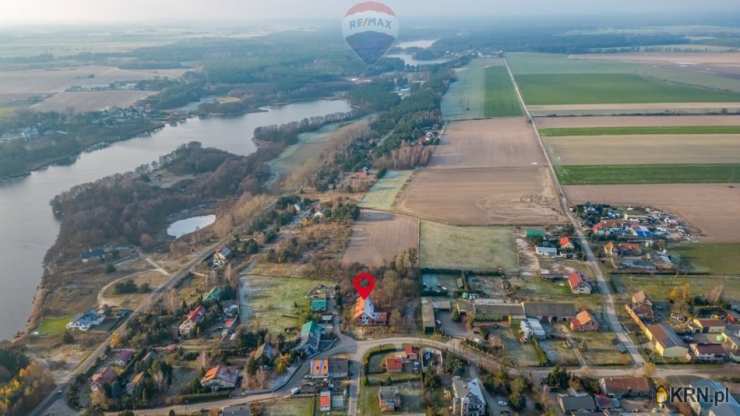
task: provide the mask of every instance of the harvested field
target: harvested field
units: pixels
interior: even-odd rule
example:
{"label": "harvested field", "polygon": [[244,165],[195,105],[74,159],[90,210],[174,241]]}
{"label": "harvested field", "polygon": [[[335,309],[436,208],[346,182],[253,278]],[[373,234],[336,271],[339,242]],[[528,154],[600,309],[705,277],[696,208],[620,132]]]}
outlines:
{"label": "harvested field", "polygon": [[554,163],[565,165],[621,165],[644,164],[730,164],[740,162],[740,140],[738,135],[649,135],[560,137],[544,140]]}
{"label": "harvested field", "polygon": [[55,94],[41,102],[32,106],[31,109],[42,112],[64,112],[68,111],[81,112],[86,112],[97,111],[115,107],[123,108],[132,106],[136,102],[156,93],[152,91],[129,91],[117,90],[115,91],[97,91],[75,92],[62,92]]}
{"label": "harvested field", "polygon": [[648,114],[670,116],[677,116],[682,114],[691,115],[718,114],[725,112],[733,114],[740,114],[740,102],[679,102],[675,103],[638,103],[616,104],[576,104],[554,105],[527,105],[528,110],[536,117],[563,116],[636,116]]}
{"label": "harvested field", "polygon": [[533,130],[524,117],[514,117],[452,123],[427,168],[417,171],[396,200],[396,209],[430,220],[457,225],[558,224],[564,220],[559,211],[554,184],[545,163],[545,159]]}
{"label": "harvested field", "polygon": [[740,222],[737,214],[740,210],[740,188],[721,184],[667,184],[663,185],[644,185],[566,186],[565,190],[570,202],[576,204],[587,202],[599,202],[617,205],[636,205],[647,206],[664,210],[680,216],[704,235],[704,240],[711,242],[740,242]]}
{"label": "harvested field", "polygon": [[429,168],[442,168],[446,169],[455,168],[492,167],[528,167],[536,165],[545,165],[546,161],[537,140],[532,127],[524,117],[512,117],[451,123],[431,159]]}
{"label": "harvested field", "polygon": [[477,272],[494,272],[498,271],[515,272],[518,268],[517,256],[514,247],[514,241],[512,230],[507,227],[460,227],[424,221],[421,225],[420,261],[422,268],[437,270],[461,270]]}
{"label": "harvested field", "polygon": [[362,210],[359,219],[353,223],[352,235],[342,260],[342,264],[347,265],[354,263],[360,263],[372,267],[380,267],[391,261],[399,254],[405,250],[412,248],[418,248],[419,231],[418,220],[411,217],[370,210]]}
{"label": "harvested field", "polygon": [[397,195],[401,190],[411,176],[414,171],[395,171],[391,170],[386,172],[383,178],[378,181],[365,195],[360,203],[361,208],[367,208],[385,210],[391,210]]}
{"label": "harvested field", "polygon": [[536,121],[538,128],[543,129],[575,128],[596,127],[621,127],[625,126],[640,127],[681,126],[740,126],[740,116],[724,115],[710,116],[688,116],[625,116],[605,117],[601,116],[583,117],[548,117],[538,118]]}
{"label": "harvested field", "polygon": [[495,168],[424,169],[417,173],[398,199],[397,208],[401,211],[426,219],[458,225],[499,225],[522,224],[544,224],[563,223],[564,219],[558,207],[557,196],[548,168],[544,167],[506,167]]}

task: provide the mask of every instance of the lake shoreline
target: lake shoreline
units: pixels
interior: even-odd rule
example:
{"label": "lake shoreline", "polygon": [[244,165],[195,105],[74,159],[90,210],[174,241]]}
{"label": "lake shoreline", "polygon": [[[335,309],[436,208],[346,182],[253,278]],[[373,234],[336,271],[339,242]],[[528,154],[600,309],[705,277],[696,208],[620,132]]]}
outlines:
{"label": "lake shoreline", "polygon": [[[168,125],[163,127],[173,130],[164,133],[172,137],[172,131],[176,131],[180,124],[186,124],[197,120],[196,130],[202,130],[205,128],[209,133],[203,134],[204,142],[204,146],[219,148],[229,152],[243,154],[244,146],[241,146],[237,151],[233,151],[234,144],[239,137],[235,136],[236,132],[226,133],[227,137],[221,137],[223,133],[214,135],[209,131],[217,132],[224,127],[220,127],[222,121],[226,121],[232,124],[249,124],[249,132],[245,134],[245,130],[239,130],[238,136],[249,136],[251,144],[247,146],[248,154],[256,152],[261,146],[258,140],[254,140],[252,130],[257,127],[267,126],[271,124],[298,121],[308,118],[327,115],[338,112],[348,112],[353,109],[346,100],[337,100],[335,96],[330,98],[292,104],[277,107],[261,108],[259,111],[247,113],[241,116],[224,118],[218,117],[210,117],[206,119],[193,115],[183,120],[185,122],[174,126]],[[17,341],[24,339],[30,332],[33,328],[39,324],[47,295],[49,290],[48,285],[44,283],[46,276],[54,272],[54,262],[50,263],[44,260],[41,261],[42,270],[40,282],[34,279],[33,282],[38,282],[33,291],[33,296],[31,304],[30,312],[26,314],[25,322],[17,332],[14,331],[15,336],[9,333],[14,329],[12,325],[4,330],[8,333],[0,337],[1,338],[13,338]],[[85,160],[85,155],[89,160],[91,152],[83,154],[75,160],[73,164],[82,163],[89,166],[90,162]],[[54,245],[59,236],[59,229],[57,229],[55,238],[51,245],[46,247],[46,254]],[[57,171],[44,172],[42,170],[33,172],[43,175],[53,175]],[[58,188],[60,192],[75,184],[71,183]],[[129,151],[135,147],[137,151],[141,144],[136,144],[127,146]],[[111,145],[119,145],[130,140],[124,140],[111,143]],[[26,177],[17,182],[27,181],[32,182],[32,178]],[[249,117],[253,114],[257,114],[257,118],[249,121]],[[103,177],[118,173],[122,173],[120,170],[113,173],[106,173]],[[141,139],[141,136],[131,137],[131,140]],[[156,135],[161,134],[155,130],[151,135]],[[88,183],[98,179],[93,179],[81,183]],[[132,167],[127,167],[124,172],[130,171]],[[189,130],[193,130],[192,126],[185,126]],[[148,161],[157,159],[153,155]],[[156,147],[150,144],[145,147]],[[298,106],[294,109],[290,105]],[[232,126],[228,130],[235,130]],[[71,168],[64,165],[62,168]],[[172,139],[166,139],[167,143]],[[271,117],[271,113],[276,115]],[[31,186],[30,182],[29,184],[24,186]],[[247,117],[246,121],[242,121]],[[72,260],[68,258],[67,261]]]}

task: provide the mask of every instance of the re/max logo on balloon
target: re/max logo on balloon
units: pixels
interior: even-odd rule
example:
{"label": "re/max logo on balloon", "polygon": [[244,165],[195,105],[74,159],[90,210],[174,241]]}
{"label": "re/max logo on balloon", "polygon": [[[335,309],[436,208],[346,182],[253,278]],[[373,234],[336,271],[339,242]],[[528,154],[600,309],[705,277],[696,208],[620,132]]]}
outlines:
{"label": "re/max logo on balloon", "polygon": [[349,23],[349,29],[368,28],[376,27],[391,30],[393,26],[393,21],[387,19],[369,18],[360,18],[362,19],[351,20]]}
{"label": "re/max logo on balloon", "polygon": [[398,20],[393,10],[385,4],[375,1],[366,1],[353,6],[346,14],[342,22],[344,38],[348,44],[367,65],[372,64],[382,57],[395,41],[398,35]]}

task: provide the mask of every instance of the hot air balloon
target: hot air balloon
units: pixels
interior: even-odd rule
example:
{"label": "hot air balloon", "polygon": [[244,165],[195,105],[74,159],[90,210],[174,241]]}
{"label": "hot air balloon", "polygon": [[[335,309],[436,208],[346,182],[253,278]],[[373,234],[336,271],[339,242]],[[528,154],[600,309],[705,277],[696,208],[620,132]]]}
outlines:
{"label": "hot air balloon", "polygon": [[371,64],[377,61],[390,47],[398,36],[398,20],[392,9],[385,4],[375,1],[368,1],[357,4],[348,10],[343,20],[343,34],[348,44],[367,65]]}

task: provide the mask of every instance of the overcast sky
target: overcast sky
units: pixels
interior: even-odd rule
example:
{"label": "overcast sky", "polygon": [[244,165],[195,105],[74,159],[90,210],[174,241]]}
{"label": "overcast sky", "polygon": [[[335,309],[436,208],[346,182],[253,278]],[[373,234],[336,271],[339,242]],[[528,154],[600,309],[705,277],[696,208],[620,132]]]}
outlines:
{"label": "overcast sky", "polygon": [[[340,18],[349,7],[360,1],[352,0],[110,0],[0,0],[0,24],[14,24],[26,22],[41,23],[140,21],[172,20],[189,21],[228,20],[232,21],[283,18]],[[394,8],[399,16],[486,16],[588,14],[639,13],[684,14],[688,12],[715,12],[740,13],[740,1],[736,0],[438,0],[389,0],[385,3]]]}

